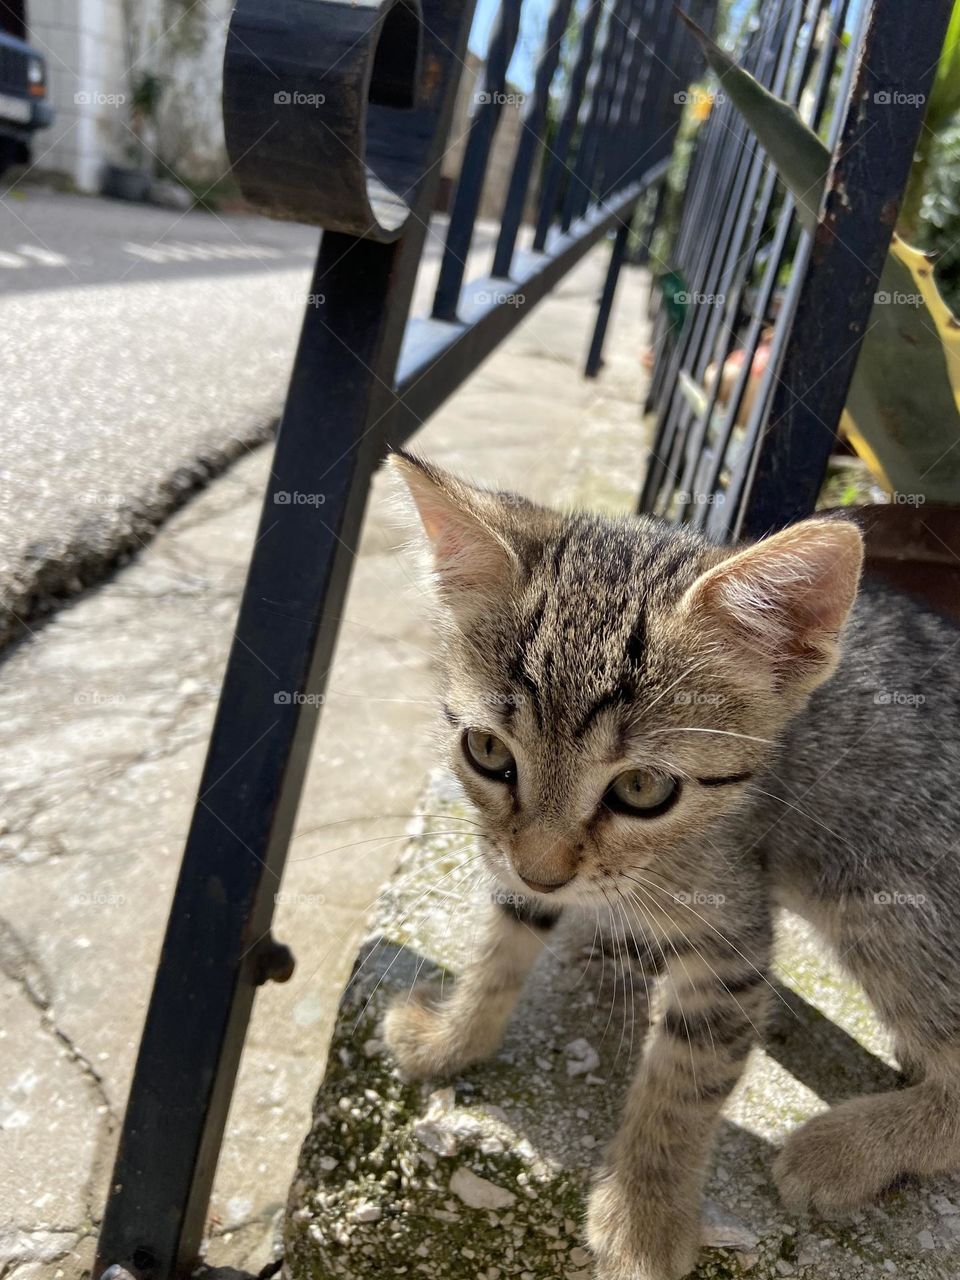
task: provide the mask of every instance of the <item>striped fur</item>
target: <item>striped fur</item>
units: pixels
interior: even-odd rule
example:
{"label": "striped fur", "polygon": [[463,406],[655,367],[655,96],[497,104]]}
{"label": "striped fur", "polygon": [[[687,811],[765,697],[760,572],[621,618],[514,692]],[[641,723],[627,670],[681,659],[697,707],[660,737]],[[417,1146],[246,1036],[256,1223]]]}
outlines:
{"label": "striped fur", "polygon": [[[886,1019],[917,1081],[910,1090],[844,1103],[804,1126],[787,1143],[774,1170],[786,1203],[799,1210],[849,1208],[870,1199],[901,1175],[960,1166],[960,857],[957,853],[960,683],[948,655],[960,651],[960,633],[910,602],[872,586],[856,595],[861,555],[859,534],[846,522],[815,519],[746,549],[718,548],[687,531],[641,518],[556,513],[515,497],[478,490],[408,456],[399,463],[426,526],[440,605],[437,621],[443,700],[442,747],[483,822],[485,858],[497,884],[476,959],[444,1004],[422,993],[390,1010],[385,1033],[403,1069],[418,1077],[448,1072],[495,1051],[523,981],[560,911],[605,912],[616,952],[633,955],[658,986],[659,1018],[646,1043],[588,1213],[587,1237],[596,1254],[598,1280],[678,1280],[695,1262],[701,1185],[716,1120],[763,1028],[771,990],[768,974],[774,913],[783,904],[808,917],[843,959]],[[650,818],[623,808],[613,782],[635,770],[673,780],[673,794]],[[477,768],[465,735],[471,730],[508,751],[506,772]],[[896,690],[926,697],[924,712],[897,709]]]}

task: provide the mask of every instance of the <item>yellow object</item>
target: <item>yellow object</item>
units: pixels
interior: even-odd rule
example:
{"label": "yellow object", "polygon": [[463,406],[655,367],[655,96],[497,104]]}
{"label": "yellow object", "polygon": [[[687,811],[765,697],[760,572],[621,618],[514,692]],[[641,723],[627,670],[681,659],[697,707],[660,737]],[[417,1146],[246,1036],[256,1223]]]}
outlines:
{"label": "yellow object", "polygon": [[[890,254],[908,271],[916,299],[913,305],[919,310],[924,310],[934,325],[942,346],[944,362],[950,389],[960,415],[960,322],[953,315],[941,296],[936,284],[932,260],[921,251],[907,244],[896,232],[891,239]],[[845,409],[841,417],[840,430],[885,491],[892,494],[895,488],[885,471],[876,453],[859,430],[850,412]],[[875,306],[889,305],[893,303],[909,303],[910,295],[902,299],[887,297],[882,290],[877,294]],[[889,279],[891,274],[888,270],[884,275]]]}

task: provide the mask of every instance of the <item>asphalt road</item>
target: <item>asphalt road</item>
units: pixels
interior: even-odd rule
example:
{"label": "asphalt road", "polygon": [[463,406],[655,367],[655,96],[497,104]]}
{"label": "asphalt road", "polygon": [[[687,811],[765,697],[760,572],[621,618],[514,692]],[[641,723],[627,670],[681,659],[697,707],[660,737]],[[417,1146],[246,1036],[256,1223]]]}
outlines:
{"label": "asphalt road", "polygon": [[247,216],[174,211],[114,201],[53,193],[27,187],[0,195],[0,295],[96,285],[132,285],[148,282],[174,282],[196,277],[245,274],[309,266],[315,255],[319,232],[312,228]]}
{"label": "asphalt road", "polygon": [[[248,216],[177,212],[26,188],[0,195],[0,645],[66,595],[99,579],[119,557],[138,548],[183,496],[223,469],[233,458],[267,438],[281,410],[318,240],[316,229]],[[421,286],[435,267],[439,242],[432,237]],[[485,251],[490,236],[480,232],[477,248]]]}

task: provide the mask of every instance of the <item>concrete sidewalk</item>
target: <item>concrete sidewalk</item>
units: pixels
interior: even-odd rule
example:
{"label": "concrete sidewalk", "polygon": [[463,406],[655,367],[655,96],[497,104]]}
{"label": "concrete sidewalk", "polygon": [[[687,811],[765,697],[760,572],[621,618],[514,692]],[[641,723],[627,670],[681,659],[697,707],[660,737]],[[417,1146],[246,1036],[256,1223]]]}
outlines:
{"label": "concrete sidewalk", "polygon": [[[120,559],[137,553],[169,515],[234,461],[269,438],[281,412],[319,240],[318,229],[253,216],[186,214],[26,189],[0,199],[0,256],[16,261],[21,242],[65,263],[57,268],[26,259],[0,279],[0,385],[4,409],[0,426],[0,646],[60,601],[99,581]],[[424,314],[436,279],[443,241],[431,233],[425,247],[413,306]],[[490,256],[494,228],[481,224],[471,246],[470,269]],[[323,293],[313,295],[313,305],[324,308]]]}
{"label": "concrete sidewalk", "polygon": [[[647,975],[598,922],[566,917],[551,934],[496,1055],[437,1081],[404,1081],[382,1039],[382,1019],[388,1005],[422,983],[449,987],[473,954],[488,887],[478,882],[470,807],[454,777],[438,769],[419,805],[424,815],[390,886],[383,892],[338,1018],[310,1133],[302,1149],[284,1222],[282,1280],[421,1280],[592,1280],[592,1259],[582,1235],[591,1177],[617,1127],[620,1109],[651,1021]],[[706,1186],[699,1265],[689,1280],[955,1280],[960,1271],[960,1175],[908,1180],[874,1204],[834,1220],[789,1214],[780,1202],[771,1172],[774,1157],[789,1133],[836,1101],[898,1087],[888,1039],[862,992],[824,948],[808,924],[784,912],[778,923],[773,1010],[769,1027],[723,1110]]]}
{"label": "concrete sidewalk", "polygon": [[[51,622],[7,654],[0,696],[0,1122],[0,1274],[7,1280],[79,1276],[91,1262],[95,1232],[172,889],[188,823],[270,458],[266,448],[246,457],[171,519],[148,548],[104,586],[62,609]],[[432,762],[428,731],[433,716],[428,625],[381,476],[375,482],[323,719],[278,906],[275,932],[299,958],[297,972],[287,987],[267,986],[258,997],[211,1208],[209,1261],[256,1270],[269,1259],[275,1217],[284,1202],[323,1067],[339,997],[372,903],[393,866]],[[645,462],[638,407],[646,277],[632,270],[624,274],[603,376],[594,384],[579,376],[607,255],[598,249],[415,439],[416,447],[450,468],[554,502],[576,499],[622,507],[632,500]]]}

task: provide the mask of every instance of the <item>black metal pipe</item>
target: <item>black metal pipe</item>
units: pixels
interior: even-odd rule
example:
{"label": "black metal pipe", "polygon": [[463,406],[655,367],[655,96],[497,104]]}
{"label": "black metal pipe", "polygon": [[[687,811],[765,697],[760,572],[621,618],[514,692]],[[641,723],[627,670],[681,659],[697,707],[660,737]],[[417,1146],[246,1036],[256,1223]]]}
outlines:
{"label": "black metal pipe", "polygon": [[600,19],[604,8],[603,0],[590,0],[581,35],[576,62],[571,76],[563,114],[555,138],[548,149],[549,153],[544,165],[539,198],[539,210],[532,247],[538,251],[543,250],[554,215],[564,170],[567,166],[567,158],[578,120]]}
{"label": "black metal pipe", "polygon": [[521,133],[504,205],[492,269],[493,277],[509,278],[512,259],[528,193],[531,175],[538,150],[541,146],[547,117],[550,89],[560,58],[562,41],[566,31],[573,0],[556,0],[551,10],[536,73],[533,93],[524,106]]}
{"label": "black metal pipe", "polygon": [[489,161],[491,148],[506,96],[506,75],[519,30],[521,0],[501,0],[499,19],[491,40],[483,81],[483,88],[472,118],[459,177],[457,182],[434,301],[433,314],[438,319],[453,320],[456,315],[458,302]]}
{"label": "black metal pipe", "polygon": [[618,227],[611,250],[608,268],[605,278],[593,334],[585,366],[585,376],[592,378],[597,376],[602,363],[602,351],[620,273],[624,262],[630,230],[630,221],[628,216]]}

